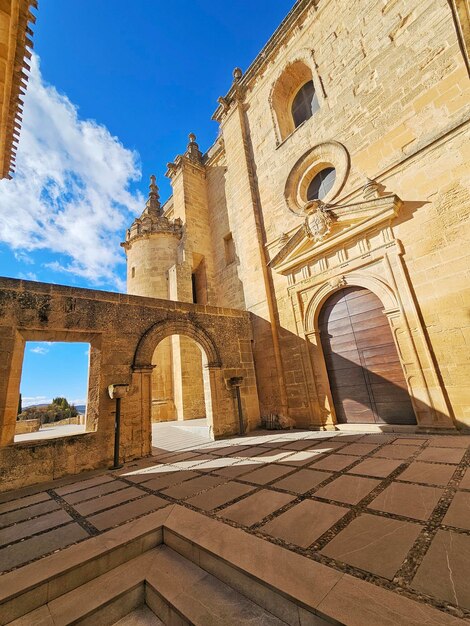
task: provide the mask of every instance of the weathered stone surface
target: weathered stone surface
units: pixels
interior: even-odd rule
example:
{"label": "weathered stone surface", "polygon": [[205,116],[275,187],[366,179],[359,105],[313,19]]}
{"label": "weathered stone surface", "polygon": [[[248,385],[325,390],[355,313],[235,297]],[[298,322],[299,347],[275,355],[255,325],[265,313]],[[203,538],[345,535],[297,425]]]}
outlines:
{"label": "weathered stone surface", "polygon": [[[2,279],[0,286],[0,330],[8,331],[1,335],[1,348],[6,354],[0,365],[0,465],[3,474],[1,489],[5,490],[110,465],[113,452],[115,402],[108,397],[107,386],[113,383],[124,383],[130,386],[129,394],[122,399],[121,440],[121,458],[125,460],[149,455],[151,447],[151,384],[152,358],[156,345],[173,333],[185,335],[198,342],[207,357],[212,415],[207,417],[213,436],[217,438],[238,432],[238,413],[233,391],[227,389],[225,378],[235,375],[243,376],[246,383],[241,388],[244,415],[249,430],[259,423],[259,411],[256,387],[248,382],[254,379],[254,364],[244,344],[251,336],[250,314],[246,312],[111,293],[6,279]],[[61,438],[13,444],[24,344],[28,341],[89,341],[91,345],[90,385],[86,420],[88,433]]]}

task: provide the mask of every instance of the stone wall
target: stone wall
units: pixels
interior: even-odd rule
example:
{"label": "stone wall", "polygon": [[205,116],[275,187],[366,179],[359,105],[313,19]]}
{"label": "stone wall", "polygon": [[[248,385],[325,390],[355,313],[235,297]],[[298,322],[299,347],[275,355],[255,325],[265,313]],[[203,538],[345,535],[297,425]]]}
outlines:
{"label": "stone wall", "polygon": [[[251,319],[247,312],[149,298],[8,279],[0,279],[0,470],[2,474],[1,490],[10,489],[112,464],[114,429],[114,401],[109,398],[107,388],[112,383],[130,384],[130,394],[122,400],[121,459],[126,460],[149,455],[151,447],[151,388],[152,356],[159,342],[174,334],[184,335],[199,343],[206,356],[206,375],[211,392],[212,416],[207,417],[214,437],[218,438],[239,432],[235,395],[227,388],[226,379],[236,375],[243,375],[242,395],[244,412],[250,429],[259,424],[259,410],[251,346]],[[27,340],[38,341],[85,341],[91,344],[91,369],[86,421],[88,433],[70,437],[25,443],[13,443],[24,347]]]}
{"label": "stone wall", "polygon": [[[469,351],[469,220],[470,156],[469,147],[470,82],[450,6],[446,0],[356,0],[346,3],[341,0],[301,1],[293,11],[297,16],[285,25],[243,78],[236,81],[215,116],[220,121],[226,164],[224,193],[230,227],[240,262],[232,282],[241,281],[246,308],[257,315],[262,332],[254,338],[264,346],[266,358],[256,360],[262,410],[274,398],[275,409],[282,410],[282,383],[286,390],[289,413],[299,425],[311,425],[321,407],[309,391],[313,384],[309,361],[303,358],[305,330],[302,313],[297,320],[295,310],[298,294],[314,279],[311,268],[299,266],[291,276],[271,271],[274,309],[269,306],[269,283],[262,274],[263,261],[257,236],[256,214],[260,212],[263,241],[271,260],[301,225],[304,217],[292,211],[287,199],[289,178],[301,159],[314,147],[339,142],[348,156],[340,166],[332,149],[329,157],[345,177],[328,202],[334,206],[360,203],[367,177],[378,182],[381,195],[397,194],[403,202],[399,215],[391,222],[393,239],[399,245],[406,285],[402,312],[415,320],[407,333],[420,332],[426,365],[419,365],[419,377],[427,369],[433,371],[431,387],[438,388],[440,411],[458,426],[470,426]],[[296,73],[288,69],[300,62],[309,67],[321,109],[284,139],[273,103],[273,93],[280,80],[291,80]],[[271,333],[275,324],[279,325],[280,368],[272,356],[277,345]],[[341,275],[351,271],[352,265],[339,249],[334,252],[342,258]],[[326,268],[325,281],[335,276],[335,270]],[[209,196],[211,209],[216,213],[219,203],[211,203],[214,192]],[[212,247],[221,250],[224,242],[219,239]]]}

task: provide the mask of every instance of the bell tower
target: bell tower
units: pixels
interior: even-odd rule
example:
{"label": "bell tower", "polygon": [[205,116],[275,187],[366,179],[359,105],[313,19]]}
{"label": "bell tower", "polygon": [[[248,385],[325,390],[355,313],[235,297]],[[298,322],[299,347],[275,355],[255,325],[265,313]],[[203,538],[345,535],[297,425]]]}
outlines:
{"label": "bell tower", "polygon": [[171,268],[178,264],[178,247],[184,230],[181,219],[170,220],[164,216],[160,202],[158,189],[154,174],[150,178],[149,195],[145,207],[140,217],[136,218],[126,233],[126,241],[120,245],[126,250],[127,262],[127,294],[166,299],[170,299],[169,279],[168,275]]}
{"label": "bell tower", "polygon": [[[170,275],[178,265],[178,252],[183,233],[183,225],[180,219],[171,220],[164,216],[159,197],[159,192],[154,174],[150,178],[149,195],[145,207],[140,217],[136,218],[126,233],[126,241],[120,245],[126,250],[127,262],[127,294],[163,299],[173,299],[170,283]],[[157,422],[178,419],[183,419],[182,410],[178,411],[175,401],[175,380],[177,390],[180,386],[181,375],[174,371],[175,363],[180,360],[174,348],[175,338],[169,336],[158,345],[153,357],[154,370],[152,374],[152,421]]]}

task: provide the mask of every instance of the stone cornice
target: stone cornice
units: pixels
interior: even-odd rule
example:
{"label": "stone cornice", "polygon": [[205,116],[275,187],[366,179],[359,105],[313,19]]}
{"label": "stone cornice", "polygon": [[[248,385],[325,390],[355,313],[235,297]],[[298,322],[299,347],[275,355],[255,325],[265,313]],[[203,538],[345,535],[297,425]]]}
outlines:
{"label": "stone cornice", "polygon": [[183,225],[180,219],[170,220],[163,216],[146,215],[135,219],[131,227],[126,232],[126,241],[120,244],[125,250],[129,249],[134,241],[138,239],[148,238],[153,235],[160,234],[168,234],[173,235],[180,239],[183,234]]}
{"label": "stone cornice", "polygon": [[256,57],[241,78],[233,84],[225,97],[219,98],[219,105],[211,118],[216,121],[220,122],[234,100],[236,100],[237,94],[241,88],[246,90],[264,65],[270,60],[272,55],[275,54],[295,24],[302,19],[304,15],[310,8],[318,5],[319,0],[297,0],[294,6]]}
{"label": "stone cornice", "polygon": [[0,87],[3,91],[3,102],[0,112],[0,178],[10,178],[15,166],[16,153],[22,119],[21,115],[23,102],[22,98],[25,94],[30,66],[25,59],[32,59],[30,50],[33,46],[31,29],[29,23],[34,24],[36,19],[30,8],[37,8],[37,0],[13,0],[9,1],[10,14],[0,8],[0,26],[8,35],[8,45],[0,51],[0,57],[5,63],[5,76],[0,81]]}
{"label": "stone cornice", "polygon": [[389,195],[354,204],[327,207],[334,221],[334,226],[331,233],[321,240],[314,242],[309,238],[305,224],[301,225],[272,259],[269,265],[279,273],[286,274],[312,260],[341,245],[365,232],[382,225],[389,224],[397,215],[402,204],[401,200],[395,195]]}

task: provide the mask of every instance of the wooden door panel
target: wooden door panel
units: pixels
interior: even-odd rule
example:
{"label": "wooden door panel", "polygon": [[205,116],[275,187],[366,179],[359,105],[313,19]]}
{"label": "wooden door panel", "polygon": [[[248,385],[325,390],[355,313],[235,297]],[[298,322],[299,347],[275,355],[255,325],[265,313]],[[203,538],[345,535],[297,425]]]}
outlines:
{"label": "wooden door panel", "polygon": [[345,368],[341,370],[331,371],[330,374],[330,386],[333,388],[339,388],[345,385],[351,386],[360,385],[364,386],[364,369],[360,366],[352,366],[354,367]]}
{"label": "wooden door panel", "polygon": [[338,370],[342,370],[350,368],[353,364],[361,366],[361,359],[358,350],[353,350],[346,352],[342,355],[335,353],[330,352],[330,353],[325,352],[325,360],[327,365],[327,369]]}
{"label": "wooden door panel", "polygon": [[403,402],[383,403],[377,403],[377,421],[380,423],[395,424],[416,424],[416,419],[409,397],[407,400]]}
{"label": "wooden door panel", "polygon": [[416,423],[404,376],[388,321],[383,313],[383,305],[375,295],[365,289],[356,287],[342,290],[327,301],[319,319],[321,340],[338,422],[369,423],[376,421],[382,423],[412,424]]}
{"label": "wooden door panel", "polygon": [[349,314],[347,306],[345,302],[340,302],[335,307],[327,307],[327,311],[330,308],[328,319],[330,321],[334,321],[340,319],[349,318]]}

